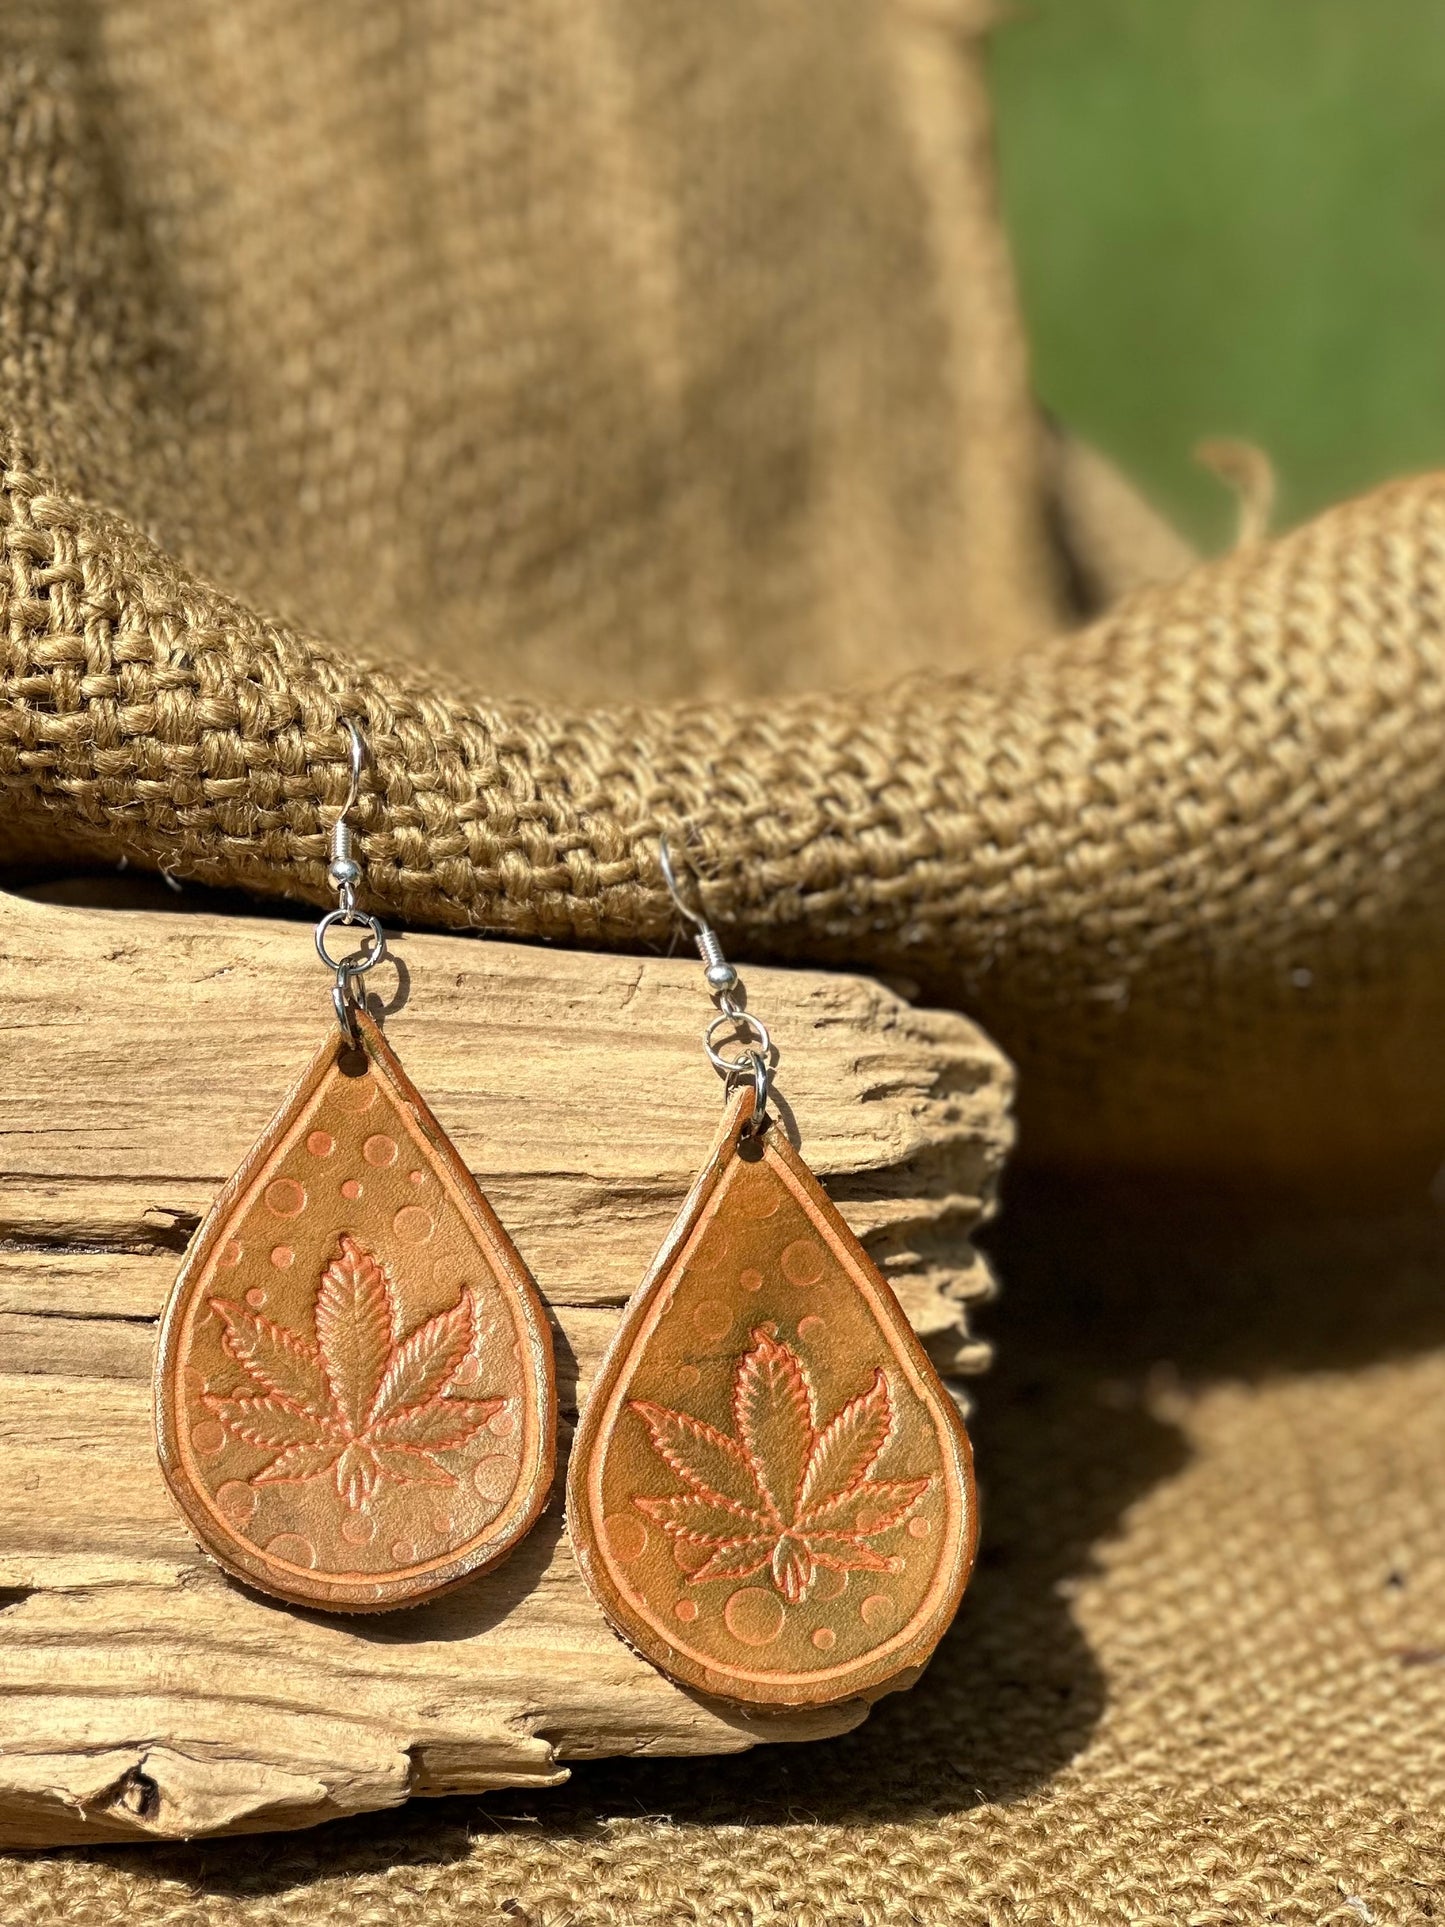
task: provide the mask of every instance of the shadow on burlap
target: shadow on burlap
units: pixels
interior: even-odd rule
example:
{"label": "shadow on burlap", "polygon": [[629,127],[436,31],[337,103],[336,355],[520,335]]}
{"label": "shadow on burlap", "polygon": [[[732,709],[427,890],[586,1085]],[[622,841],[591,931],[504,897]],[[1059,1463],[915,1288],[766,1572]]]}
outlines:
{"label": "shadow on burlap", "polygon": [[1426,1921],[1443,1898],[1445,1770],[1445,1542],[1437,1496],[1445,1367],[1445,1226],[1434,1211],[1243,1200],[1212,1188],[1117,1183],[1098,1188],[1038,1176],[1018,1181],[995,1246],[1010,1287],[993,1320],[1002,1362],[986,1386],[977,1436],[985,1479],[985,1554],[959,1621],[922,1682],[846,1740],[709,1762],[608,1762],[579,1767],[565,1789],[423,1805],[298,1836],[12,1859],[4,1873],[5,1917],[23,1927],[121,1918],[143,1927],[345,1921],[663,1927],[663,1923],[1004,1927],[1132,1921],[1329,1923]]}
{"label": "shadow on burlap", "polygon": [[[1425,1197],[1445,1114],[1444,480],[1408,482],[1202,567],[1101,461],[1038,424],[989,171],[978,8],[942,0],[676,9],[648,0],[519,4],[23,0],[0,19],[0,861],[27,867],[118,861],[266,894],[325,900],[326,825],[345,788],[342,714],[364,719],[374,762],[360,837],[372,902],[391,917],[581,943],[646,945],[668,929],[655,835],[688,835],[732,952],[886,970],[979,1017],[1020,1062],[1028,1154],[995,1246],[1007,1288],[977,1428],[987,1503],[984,1564],[926,1681],[846,1741],[712,1764],[599,1763],[557,1793],[444,1804],[286,1839],[7,1861],[0,1910],[15,1922],[436,1921],[788,1923],[1412,1921],[1428,1918],[1442,1883],[1442,1232]],[[1333,1183],[1327,1202],[1259,1192],[1262,1177]]]}

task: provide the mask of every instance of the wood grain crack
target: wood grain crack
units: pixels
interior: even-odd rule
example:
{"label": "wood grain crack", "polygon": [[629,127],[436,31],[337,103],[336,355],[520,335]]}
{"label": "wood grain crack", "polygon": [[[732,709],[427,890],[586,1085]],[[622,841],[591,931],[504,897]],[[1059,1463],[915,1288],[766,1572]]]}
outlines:
{"label": "wood grain crack", "polygon": [[[152,1455],[150,1380],[154,1327],[184,1248],[212,1197],[268,1121],[330,1022],[327,986],[303,926],[289,921],[63,907],[5,897],[0,1022],[10,1041],[0,1108],[0,1844],[32,1846],[303,1826],[432,1794],[557,1783],[569,1759],[652,1753],[711,1754],[844,1732],[867,1714],[863,1703],[759,1721],[677,1690],[611,1635],[575,1571],[555,1496],[539,1525],[502,1567],[440,1601],[372,1623],[286,1609],[232,1584],[196,1549],[171,1506]],[[708,1008],[694,960],[639,959],[408,933],[411,994],[386,1033],[515,1239],[547,1298],[557,1338],[562,1449],[625,1303],[666,1232],[716,1125],[722,1092],[697,1043]],[[1011,1071],[994,1046],[961,1017],[915,1009],[878,984],[827,972],[748,970],[749,993],[780,1045],[779,1089],[806,1151],[944,1371],[978,1371],[988,1351],[969,1321],[993,1283],[971,1234],[990,1214],[1010,1134]]]}

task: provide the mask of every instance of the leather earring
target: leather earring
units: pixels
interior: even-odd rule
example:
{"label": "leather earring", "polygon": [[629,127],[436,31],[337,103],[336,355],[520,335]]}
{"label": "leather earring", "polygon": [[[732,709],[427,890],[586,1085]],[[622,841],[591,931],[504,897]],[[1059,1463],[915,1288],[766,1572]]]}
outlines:
{"label": "leather earring", "polygon": [[930,1656],[956,1611],[976,1550],[976,1504],[970,1448],[957,1412],[891,1290],[768,1109],[775,1055],[766,1025],[745,1010],[737,974],[705,920],[681,898],[664,841],[661,866],[675,904],[692,925],[717,1009],[703,1044],[729,1091],[723,1123],[681,1212],[604,1357],[580,1418],[567,1477],[567,1524],[581,1571],[608,1620],[625,1641],[678,1683],[746,1706],[818,1706],[907,1684]]}
{"label": "leather earring", "polygon": [[[533,1280],[492,1210],[365,1007],[360,985],[386,953],[380,921],[359,909],[350,823],[360,792],[365,746],[350,722],[350,794],[333,828],[329,873],[339,904],[315,928],[316,950],[334,974],[334,1024],[281,1109],[220,1194],[191,1244],[163,1315],[156,1366],[155,1419],[159,1460],[173,1498],[198,1541],[229,1573],[290,1603],[344,1612],[374,1612],[421,1603],[499,1562],[532,1526],[547,1499],[555,1458],[555,1379],[549,1326]],[[344,929],[361,930],[361,948],[336,961],[327,946]]]}

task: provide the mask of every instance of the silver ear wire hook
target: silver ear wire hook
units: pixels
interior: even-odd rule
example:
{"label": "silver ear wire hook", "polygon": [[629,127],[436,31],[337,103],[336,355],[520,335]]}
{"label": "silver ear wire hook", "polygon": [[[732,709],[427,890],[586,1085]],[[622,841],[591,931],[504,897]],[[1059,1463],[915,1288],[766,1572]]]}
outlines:
{"label": "silver ear wire hook", "polygon": [[351,766],[350,783],[347,798],[343,806],[342,817],[348,817],[359,801],[361,779],[366,753],[364,740],[356,723],[350,718],[343,718],[342,722],[350,740]]}
{"label": "silver ear wire hook", "polygon": [[[332,826],[328,875],[338,899],[338,907],[322,918],[316,927],[315,940],[319,957],[336,973],[331,997],[343,1035],[353,1047],[360,1042],[355,1013],[363,1000],[356,982],[385,956],[385,935],[378,919],[357,909],[357,889],[363,872],[354,855],[350,819],[359,802],[366,748],[359,726],[348,716],[340,721],[350,740],[350,781],[346,799]],[[331,958],[326,942],[329,931],[336,926],[366,928],[365,947],[338,960]]]}
{"label": "silver ear wire hook", "polygon": [[[673,865],[666,835],[659,838],[659,860],[668,894],[680,914],[695,929],[695,945],[705,967],[705,977],[719,1012],[704,1031],[704,1051],[729,1088],[741,1077],[750,1077],[754,1086],[755,1107],[748,1128],[753,1133],[765,1125],[774,1051],[767,1025],[746,1011],[733,993],[740,987],[737,969],[725,958],[719,937],[699,911],[695,910],[683,899]],[[717,1050],[715,1039],[729,1026],[742,1045],[738,1055],[730,1057]]]}
{"label": "silver ear wire hook", "polygon": [[342,718],[342,725],[350,737],[350,781],[347,797],[332,827],[328,877],[337,891],[340,907],[347,911],[354,910],[356,889],[362,872],[352,853],[352,834],[349,819],[359,802],[361,778],[365,759],[365,745],[357,725],[349,718]]}
{"label": "silver ear wire hook", "polygon": [[673,867],[667,838],[664,834],[659,840],[659,857],[667,889],[674,904],[680,913],[696,930],[695,944],[706,968],[706,978],[713,993],[725,1000],[738,983],[738,972],[724,957],[720,940],[702,915],[690,907],[682,896]]}
{"label": "silver ear wire hook", "polygon": [[666,834],[662,834],[659,839],[659,858],[667,890],[676,908],[685,919],[701,930],[707,927],[704,918],[687,904],[681,893],[671,859],[670,848]]}

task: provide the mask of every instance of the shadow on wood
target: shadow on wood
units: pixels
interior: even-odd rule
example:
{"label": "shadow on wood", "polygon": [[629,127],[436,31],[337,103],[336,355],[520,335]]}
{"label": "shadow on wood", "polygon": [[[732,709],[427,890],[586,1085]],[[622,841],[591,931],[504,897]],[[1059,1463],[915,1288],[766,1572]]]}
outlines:
{"label": "shadow on wood", "polygon": [[[296,1827],[425,1795],[556,1783],[570,1761],[611,1755],[717,1753],[847,1731],[867,1713],[861,1701],[805,1715],[749,1716],[677,1690],[612,1636],[574,1570],[555,1495],[540,1525],[504,1566],[436,1604],[368,1624],[289,1609],[230,1582],[195,1548],[169,1503],[152,1452],[149,1381],[155,1322],[188,1236],[304,1064],[331,1015],[306,932],[288,921],[66,906],[5,897],[0,1027],[8,1045],[0,1114],[6,1148],[0,1183],[0,1424],[9,1475],[0,1489],[0,1842],[22,1846]],[[673,1218],[716,1125],[720,1090],[698,1044],[707,1008],[692,964],[410,934],[405,947],[413,992],[388,1020],[389,1037],[539,1279],[558,1333],[564,1438],[618,1315]],[[886,1274],[942,1371],[980,1370],[986,1356],[966,1318],[991,1281],[970,1234],[991,1209],[1009,1137],[1010,1071],[999,1053],[961,1016],[913,1009],[875,982],[816,972],[751,970],[750,989],[781,1047],[780,1086],[812,1163]]]}

